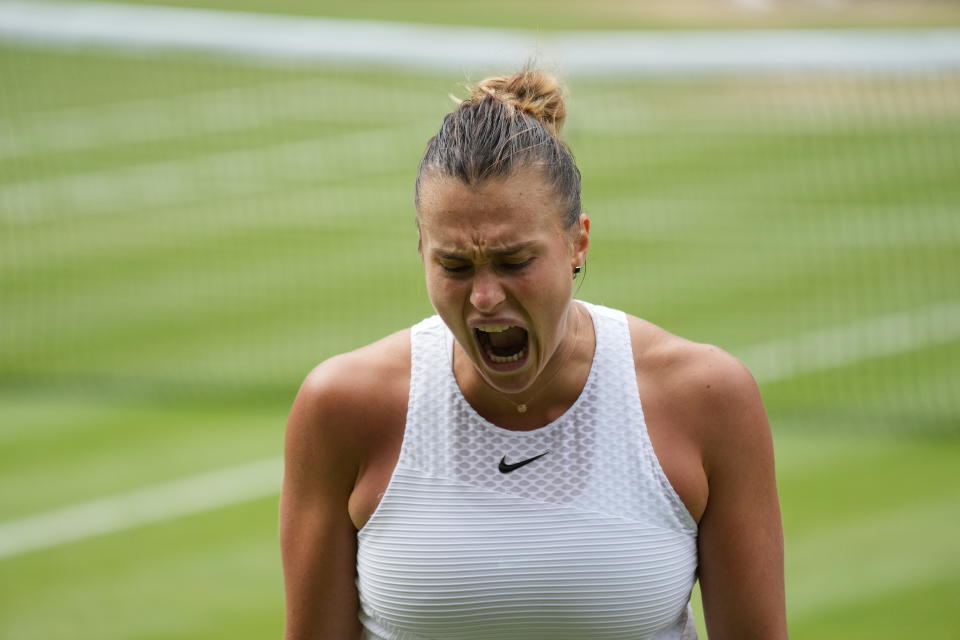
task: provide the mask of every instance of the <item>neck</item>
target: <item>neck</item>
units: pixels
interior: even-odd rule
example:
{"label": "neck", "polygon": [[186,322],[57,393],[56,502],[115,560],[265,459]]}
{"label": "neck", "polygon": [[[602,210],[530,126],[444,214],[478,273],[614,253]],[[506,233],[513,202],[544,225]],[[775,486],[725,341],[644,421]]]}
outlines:
{"label": "neck", "polygon": [[562,415],[576,400],[584,386],[591,366],[595,340],[594,329],[589,312],[574,301],[570,306],[563,329],[563,338],[545,366],[529,387],[518,393],[506,393],[489,386],[466,355],[456,345],[454,355],[454,374],[464,396],[477,412],[486,419],[505,428],[530,429],[545,425]]}

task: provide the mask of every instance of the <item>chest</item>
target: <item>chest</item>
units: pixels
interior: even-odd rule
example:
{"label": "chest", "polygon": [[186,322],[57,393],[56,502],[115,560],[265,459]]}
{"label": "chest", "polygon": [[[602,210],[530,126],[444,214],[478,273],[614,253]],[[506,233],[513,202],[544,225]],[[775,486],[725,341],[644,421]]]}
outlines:
{"label": "chest", "polygon": [[551,504],[509,495],[453,480],[436,478],[416,469],[399,466],[381,506],[358,536],[358,587],[365,626],[385,638],[574,638],[653,638],[683,622],[696,567],[696,539],[692,535],[569,506]]}

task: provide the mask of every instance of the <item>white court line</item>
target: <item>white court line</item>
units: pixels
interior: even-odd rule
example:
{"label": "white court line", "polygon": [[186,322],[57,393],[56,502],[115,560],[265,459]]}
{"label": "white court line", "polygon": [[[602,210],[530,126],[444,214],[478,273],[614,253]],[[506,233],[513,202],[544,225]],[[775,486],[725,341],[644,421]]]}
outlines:
{"label": "white court line", "polygon": [[420,93],[394,86],[387,88],[370,86],[360,82],[325,77],[318,79],[260,84],[248,87],[236,87],[156,98],[71,107],[28,114],[14,119],[0,120],[0,160],[52,152],[83,150],[117,144],[128,144],[162,140],[190,139],[198,134],[254,129],[292,122],[326,123],[357,122],[358,116],[384,117],[383,101],[389,97],[391,118],[408,117],[413,118],[428,112],[431,102]]}
{"label": "white court line", "polygon": [[948,343],[960,338],[960,302],[948,302],[927,306],[920,309],[874,318],[855,324],[824,329],[795,338],[772,341],[732,352],[751,369],[759,383],[771,383],[806,374],[848,365],[863,361]]}
{"label": "white court line", "polygon": [[573,32],[535,33],[522,30],[381,22],[152,6],[31,0],[0,2],[0,40],[34,46],[93,47],[127,51],[194,51],[261,62],[348,64],[352,66],[433,70],[457,73],[518,66],[535,54],[565,72],[617,76],[644,74],[843,69],[874,70],[925,70],[960,67],[960,38],[956,29],[745,30],[737,31],[612,32]]}
{"label": "white court line", "polygon": [[[0,559],[32,551],[215,509],[278,494],[282,475],[282,459],[272,458],[193,476],[0,524]],[[911,311],[872,319],[860,323],[823,330],[794,339],[773,342],[735,351],[752,369],[757,380],[762,384],[880,357],[946,343],[960,338],[960,302],[947,302]]]}
{"label": "white court line", "polygon": [[[86,214],[104,214],[123,208],[132,209],[153,208],[197,200],[256,194],[297,184],[319,184],[392,170],[407,150],[417,149],[423,135],[418,133],[422,123],[414,122],[400,125],[248,149],[217,152],[163,161],[67,175],[55,178],[31,180],[0,185],[0,222],[27,224],[50,217],[71,217]],[[422,122],[424,129],[435,127],[435,121]]]}
{"label": "white court line", "polygon": [[83,503],[6,523],[0,524],[0,558],[9,557],[90,537],[124,530],[141,525],[153,523],[276,495],[282,478],[282,458],[271,458],[147,487],[123,494]]}

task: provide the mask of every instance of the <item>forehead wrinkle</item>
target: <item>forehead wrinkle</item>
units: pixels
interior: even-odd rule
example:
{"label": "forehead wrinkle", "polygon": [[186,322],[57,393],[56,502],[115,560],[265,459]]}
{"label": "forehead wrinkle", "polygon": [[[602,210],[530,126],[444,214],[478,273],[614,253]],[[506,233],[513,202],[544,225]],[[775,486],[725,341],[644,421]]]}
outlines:
{"label": "forehead wrinkle", "polygon": [[460,252],[459,248],[453,248],[441,247],[435,248],[430,252],[438,257],[445,258],[461,258],[466,255],[470,255],[474,257],[488,255],[495,257],[505,257],[513,255],[522,251],[536,244],[536,241],[531,240],[507,245],[502,245],[498,248],[490,248],[485,250],[482,242],[472,244],[468,250]]}
{"label": "forehead wrinkle", "polygon": [[550,202],[545,202],[536,186],[515,176],[507,180],[488,181],[478,186],[465,185],[456,180],[432,179],[424,185],[423,198],[418,209],[418,220],[425,253],[438,257],[484,262],[515,253],[534,244],[539,247],[550,246],[555,234],[563,231],[560,217],[556,215]]}

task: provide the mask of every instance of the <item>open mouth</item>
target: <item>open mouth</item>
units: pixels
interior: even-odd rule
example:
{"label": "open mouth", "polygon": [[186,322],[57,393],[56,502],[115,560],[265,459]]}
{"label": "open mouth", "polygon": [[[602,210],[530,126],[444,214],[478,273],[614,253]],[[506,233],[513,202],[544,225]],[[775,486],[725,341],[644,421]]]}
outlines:
{"label": "open mouth", "polygon": [[481,349],[492,364],[507,364],[521,361],[526,357],[528,350],[528,332],[520,327],[508,325],[484,325],[473,329]]}

